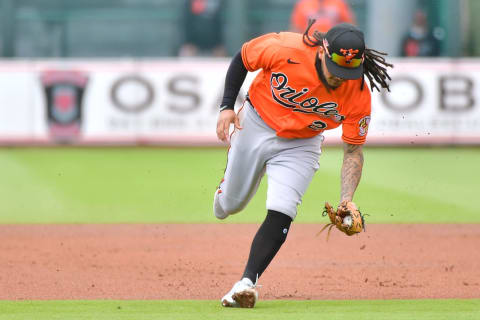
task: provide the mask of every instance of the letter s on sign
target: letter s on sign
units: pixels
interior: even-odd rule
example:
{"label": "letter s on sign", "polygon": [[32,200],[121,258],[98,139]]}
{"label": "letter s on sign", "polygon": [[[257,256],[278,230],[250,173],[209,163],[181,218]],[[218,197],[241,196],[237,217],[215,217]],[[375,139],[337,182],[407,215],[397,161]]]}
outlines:
{"label": "letter s on sign", "polygon": [[172,78],[168,83],[168,91],[176,97],[172,99],[172,102],[168,104],[168,108],[173,112],[180,113],[187,113],[199,108],[202,101],[201,96],[196,92],[199,88],[199,79],[195,77],[186,75],[182,75]]}

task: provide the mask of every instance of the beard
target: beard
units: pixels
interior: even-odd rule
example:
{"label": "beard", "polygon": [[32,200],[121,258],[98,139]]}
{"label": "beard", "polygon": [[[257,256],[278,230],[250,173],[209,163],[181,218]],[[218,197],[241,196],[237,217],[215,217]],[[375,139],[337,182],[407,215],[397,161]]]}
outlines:
{"label": "beard", "polygon": [[327,81],[330,86],[335,89],[341,86],[345,81],[346,80],[335,78],[328,78]]}

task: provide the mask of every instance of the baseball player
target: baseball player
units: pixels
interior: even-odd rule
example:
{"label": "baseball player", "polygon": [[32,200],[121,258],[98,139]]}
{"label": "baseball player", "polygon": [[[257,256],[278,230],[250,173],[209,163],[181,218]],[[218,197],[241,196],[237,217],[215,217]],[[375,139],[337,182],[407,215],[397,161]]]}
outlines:
{"label": "baseball player", "polygon": [[[224,176],[214,195],[213,210],[217,219],[223,219],[242,210],[254,195],[264,174],[268,176],[267,216],[253,239],[247,263],[242,277],[221,300],[222,306],[252,308],[258,299],[256,283],[286,239],[291,223],[295,219],[298,206],[317,169],[323,139],[322,132],[342,126],[342,139],[344,143],[344,158],[341,173],[341,202],[352,200],[361,176],[363,163],[362,147],[367,135],[371,109],[371,98],[369,88],[365,85],[364,75],[369,79],[371,87],[380,90],[376,84],[388,89],[388,75],[385,69],[390,66],[381,55],[386,54],[366,48],[363,33],[356,27],[350,24],[335,25],[325,35],[315,31],[311,37],[308,32],[314,22],[312,20],[304,34],[287,32],[266,34],[245,43],[238,54],[233,58],[226,75],[224,94],[217,123],[216,132],[219,139],[230,144]],[[252,72],[261,69],[249,89],[246,101],[238,114],[234,110],[234,103],[248,71]],[[229,138],[229,127],[234,123],[234,131]]]}

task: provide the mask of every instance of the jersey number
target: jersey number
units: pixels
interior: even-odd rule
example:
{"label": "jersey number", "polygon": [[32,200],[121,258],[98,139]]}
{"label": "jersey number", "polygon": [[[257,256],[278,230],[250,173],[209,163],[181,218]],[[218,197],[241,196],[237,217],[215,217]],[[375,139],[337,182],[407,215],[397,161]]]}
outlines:
{"label": "jersey number", "polygon": [[327,124],[324,122],[320,120],[315,120],[317,121],[312,122],[312,124],[308,126],[311,129],[316,131],[325,130],[323,129],[327,128]]}

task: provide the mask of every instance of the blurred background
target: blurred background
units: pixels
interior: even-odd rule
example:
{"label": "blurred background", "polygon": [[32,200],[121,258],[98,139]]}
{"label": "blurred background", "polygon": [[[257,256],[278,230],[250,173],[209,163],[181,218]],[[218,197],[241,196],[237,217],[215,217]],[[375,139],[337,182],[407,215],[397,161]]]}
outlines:
{"label": "blurred background", "polygon": [[[185,28],[195,28],[213,31],[202,34],[201,30],[192,30],[204,42],[220,33],[221,43],[225,45],[227,55],[231,56],[237,52],[243,42],[260,34],[291,29],[292,12],[298,0],[211,0],[201,1],[167,0],[0,0],[0,51],[2,56],[12,58],[105,57],[166,57],[178,55],[182,46],[188,39]],[[368,45],[385,51],[394,56],[402,56],[402,43],[414,22],[423,19],[415,16],[420,9],[425,15],[423,22],[438,42],[438,51],[431,53],[437,56],[459,57],[478,55],[480,48],[480,37],[477,32],[480,22],[475,18],[480,8],[480,2],[475,0],[346,0],[355,22],[365,32]],[[193,16],[202,16],[202,23],[188,20]],[[211,28],[211,23],[215,23],[215,28]]]}

